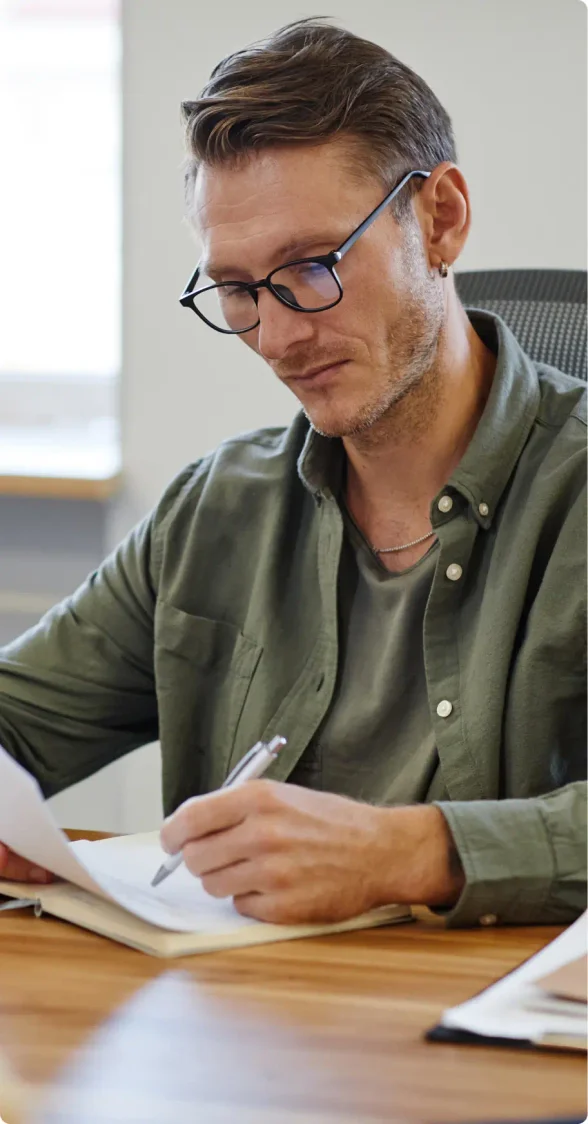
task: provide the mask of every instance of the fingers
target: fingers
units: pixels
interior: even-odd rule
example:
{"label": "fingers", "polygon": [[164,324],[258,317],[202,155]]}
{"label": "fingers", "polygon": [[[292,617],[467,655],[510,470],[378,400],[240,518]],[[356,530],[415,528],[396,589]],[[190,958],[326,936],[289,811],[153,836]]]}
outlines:
{"label": "fingers", "polygon": [[271,817],[249,819],[234,827],[207,835],[199,839],[191,839],[186,842],[182,849],[184,863],[191,873],[199,877],[249,859],[258,858],[267,860],[271,856],[284,851],[284,837],[278,822]]}
{"label": "fingers", "polygon": [[202,880],[202,884],[207,893],[216,898],[223,898],[232,897],[237,894],[249,893],[259,889],[257,884],[259,873],[255,868],[253,863],[249,861],[242,861],[231,866],[204,876]]}
{"label": "fingers", "polygon": [[235,908],[241,915],[254,918],[260,921],[277,924],[289,923],[294,924],[304,921],[304,909],[300,909],[284,888],[286,881],[283,876],[283,870],[274,862],[262,863],[258,860],[238,862],[232,865],[205,875],[202,879],[202,884],[207,893],[216,898],[224,898],[233,897]]}
{"label": "fingers", "polygon": [[243,845],[242,835],[237,827],[231,830],[210,835],[201,840],[187,842],[183,848],[183,860],[187,868],[193,875],[200,877],[231,866],[250,857]]}
{"label": "fingers", "polygon": [[243,822],[253,808],[260,808],[268,798],[272,781],[250,781],[240,787],[223,789],[203,796],[193,797],[186,801],[165,821],[160,833],[161,844],[164,850],[171,854],[178,853],[187,842],[202,838],[212,833],[224,831]]}
{"label": "fingers", "polygon": [[5,845],[0,842],[0,878],[14,881],[46,884],[53,881],[53,875],[48,871],[36,866],[29,861],[15,854]]}
{"label": "fingers", "polygon": [[235,896],[233,903],[238,913],[246,917],[250,917],[265,923],[285,925],[309,924],[309,919],[304,909],[291,900],[288,895],[269,895],[255,892]]}
{"label": "fingers", "polygon": [[217,898],[234,897],[253,892],[263,894],[274,894],[288,891],[294,878],[291,866],[284,857],[275,855],[262,858],[245,859],[202,875],[202,884],[207,893]]}

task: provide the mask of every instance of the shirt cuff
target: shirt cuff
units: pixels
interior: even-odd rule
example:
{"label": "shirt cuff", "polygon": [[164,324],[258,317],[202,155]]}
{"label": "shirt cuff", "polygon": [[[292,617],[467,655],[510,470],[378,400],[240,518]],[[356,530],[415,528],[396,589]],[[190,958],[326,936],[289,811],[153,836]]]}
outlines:
{"label": "shirt cuff", "polygon": [[558,921],[548,906],[556,873],[556,861],[550,837],[537,799],[510,799],[501,801],[435,802],[447,821],[467,880],[457,903],[448,910],[433,910],[443,915],[449,927],[485,926],[503,923],[524,925],[554,923]]}

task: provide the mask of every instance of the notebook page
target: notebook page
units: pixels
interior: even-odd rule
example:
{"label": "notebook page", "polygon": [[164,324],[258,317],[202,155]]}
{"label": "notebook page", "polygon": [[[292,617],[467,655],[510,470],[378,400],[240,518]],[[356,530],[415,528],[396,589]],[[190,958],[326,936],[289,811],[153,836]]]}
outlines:
{"label": "notebook page", "polygon": [[206,893],[199,879],[195,877],[182,865],[157,887],[151,887],[150,882],[166,856],[159,844],[159,832],[154,832],[93,842],[78,841],[69,845],[83,864],[117,902],[143,919],[163,928],[187,932],[227,932],[259,923],[239,914],[230,899],[216,899]]}

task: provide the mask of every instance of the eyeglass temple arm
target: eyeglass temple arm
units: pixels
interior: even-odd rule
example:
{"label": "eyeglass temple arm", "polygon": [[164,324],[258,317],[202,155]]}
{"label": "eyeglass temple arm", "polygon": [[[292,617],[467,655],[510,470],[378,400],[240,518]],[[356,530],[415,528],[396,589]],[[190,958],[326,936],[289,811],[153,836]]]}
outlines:
{"label": "eyeglass temple arm", "polygon": [[200,265],[199,263],[179,299],[181,304],[183,302],[189,303],[186,300],[192,293],[197,283],[200,272]]}
{"label": "eyeglass temple arm", "polygon": [[357,240],[386,207],[413,176],[429,177],[431,173],[427,171],[415,170],[406,174],[377,207],[371,212],[334,253],[337,254],[337,262],[352,247]]}

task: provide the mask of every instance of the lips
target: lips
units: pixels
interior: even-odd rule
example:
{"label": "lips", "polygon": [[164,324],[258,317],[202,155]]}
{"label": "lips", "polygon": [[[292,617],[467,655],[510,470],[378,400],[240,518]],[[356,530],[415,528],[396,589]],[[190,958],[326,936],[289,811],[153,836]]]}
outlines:
{"label": "lips", "polygon": [[324,364],[302,374],[288,377],[287,381],[298,382],[306,382],[317,381],[320,376],[328,377],[328,375],[333,374],[348,361],[346,360],[341,360],[334,363]]}

